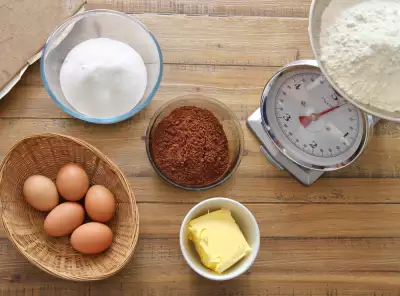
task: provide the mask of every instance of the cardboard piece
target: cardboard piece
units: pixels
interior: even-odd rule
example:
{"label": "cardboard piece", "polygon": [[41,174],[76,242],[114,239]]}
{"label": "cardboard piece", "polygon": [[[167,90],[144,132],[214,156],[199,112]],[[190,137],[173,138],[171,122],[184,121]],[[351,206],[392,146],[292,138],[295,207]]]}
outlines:
{"label": "cardboard piece", "polygon": [[23,74],[30,65],[40,58],[42,49],[48,37],[59,24],[82,9],[85,0],[39,0],[35,1],[29,0],[10,1],[6,0],[0,0],[0,99],[11,90],[14,85],[19,81]]}

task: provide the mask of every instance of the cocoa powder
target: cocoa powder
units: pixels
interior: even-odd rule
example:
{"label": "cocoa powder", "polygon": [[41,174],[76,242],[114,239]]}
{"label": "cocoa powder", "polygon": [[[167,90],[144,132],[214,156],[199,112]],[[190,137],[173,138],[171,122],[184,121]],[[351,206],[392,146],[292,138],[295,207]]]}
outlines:
{"label": "cocoa powder", "polygon": [[193,106],[184,106],[174,110],[167,116],[155,127],[151,140],[151,147],[154,161],[159,170],[175,183],[185,186],[206,186],[211,184],[224,175],[228,168],[229,160],[228,141],[222,126],[218,119],[208,110]]}

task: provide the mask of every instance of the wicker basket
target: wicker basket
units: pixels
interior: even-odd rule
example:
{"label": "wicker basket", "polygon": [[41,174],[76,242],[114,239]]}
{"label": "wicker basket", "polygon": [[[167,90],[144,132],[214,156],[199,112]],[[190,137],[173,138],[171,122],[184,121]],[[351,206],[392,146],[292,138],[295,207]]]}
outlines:
{"label": "wicker basket", "polygon": [[[55,276],[65,279],[79,281],[101,280],[118,272],[129,260],[133,254],[138,239],[139,227],[139,216],[133,192],[122,172],[110,160],[94,147],[82,141],[72,137],[54,134],[42,134],[23,139],[15,145],[6,156],[0,167],[0,194],[2,221],[6,234],[19,251],[31,262],[43,270]],[[23,182],[31,175],[40,174],[55,180],[58,170],[64,165],[73,162],[81,165],[88,174],[92,184],[102,184],[112,191],[117,200],[116,215],[108,224],[114,233],[113,243],[109,249],[99,255],[83,255],[73,250],[68,237],[58,238],[49,237],[44,231],[43,226],[45,214],[34,209],[25,202],[22,195]]]}

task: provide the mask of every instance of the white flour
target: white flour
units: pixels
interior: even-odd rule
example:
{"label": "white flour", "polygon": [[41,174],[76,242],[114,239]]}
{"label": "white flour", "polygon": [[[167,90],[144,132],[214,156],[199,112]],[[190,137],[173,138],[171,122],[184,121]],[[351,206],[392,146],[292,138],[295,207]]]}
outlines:
{"label": "white flour", "polygon": [[[326,29],[321,32],[321,58],[330,76],[345,93],[355,100],[389,111],[400,111],[400,2],[395,0],[371,0],[361,2],[343,11]],[[328,17],[336,14],[332,4],[324,12]]]}
{"label": "white flour", "polygon": [[147,83],[147,74],[145,65],[140,55],[131,47],[124,43],[106,38],[94,38],[81,43],[72,49],[68,54],[61,68],[60,75],[60,80],[61,88],[68,102],[78,111],[87,116],[98,118],[109,118],[122,115],[134,108],[143,97]]}

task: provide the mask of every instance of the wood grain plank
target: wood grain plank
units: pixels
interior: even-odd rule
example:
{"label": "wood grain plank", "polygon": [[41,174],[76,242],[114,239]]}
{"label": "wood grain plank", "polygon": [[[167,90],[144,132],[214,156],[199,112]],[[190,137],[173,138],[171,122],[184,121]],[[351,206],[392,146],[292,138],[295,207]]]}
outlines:
{"label": "wood grain plank", "polygon": [[[129,177],[155,177],[156,175],[149,162],[145,150],[144,138],[149,116],[144,112],[131,119],[117,125],[105,126],[90,124],[74,119],[4,119],[0,118],[0,157],[2,158],[11,146],[23,137],[44,132],[53,132],[75,136],[94,145],[113,160],[124,172]],[[358,161],[351,166],[339,171],[328,173],[323,177],[331,178],[336,177],[345,178],[400,178],[400,138],[379,135],[372,138],[367,149]],[[285,178],[290,177],[287,172],[281,171],[268,162],[259,149],[260,145],[253,135],[246,127],[246,123],[242,122],[245,138],[245,155],[235,176],[240,177],[271,178]],[[157,104],[156,101],[150,104]]]}
{"label": "wood grain plank", "polygon": [[[265,84],[280,67],[215,66],[211,65],[165,65],[163,78],[161,86],[157,94],[149,106],[136,116],[148,120],[163,103],[177,97],[193,93],[197,93],[218,99],[234,111],[237,117],[243,121],[259,107],[262,91]],[[39,63],[35,63],[14,89],[4,98],[0,102],[0,118],[72,118],[67,114],[62,112],[50,98],[43,86],[39,70]],[[400,125],[391,122],[381,121],[374,130],[375,136],[383,136],[393,138],[400,138]]]}
{"label": "wood grain plank", "polygon": [[[134,257],[122,271],[110,279],[96,283],[70,283],[67,287],[65,281],[54,278],[35,267],[22,257],[4,238],[0,243],[0,295],[31,295],[36,292],[40,295],[72,295],[64,293],[73,293],[77,295],[135,295],[212,295],[266,295],[352,295],[358,289],[357,295],[370,295],[367,291],[378,291],[384,295],[388,295],[398,283],[387,275],[395,275],[400,269],[398,250],[400,246],[399,239],[344,239],[288,240],[263,239],[261,251],[254,265],[249,272],[239,278],[229,282],[217,283],[200,278],[188,267],[181,255],[177,239],[141,239]],[[332,290],[333,294],[325,294]]]}
{"label": "wood grain plank", "polygon": [[[280,69],[280,67],[266,66],[253,67],[251,66],[236,66],[232,65],[228,66],[208,65],[186,65],[164,64],[164,68],[162,84],[166,86],[182,86],[203,87],[227,90],[243,90],[263,88],[266,81],[275,73]],[[18,86],[44,86],[40,74],[40,64],[37,62],[32,65],[18,83]]]}
{"label": "wood grain plank", "polygon": [[[177,97],[193,93],[199,93],[206,96],[213,97],[220,100],[234,110],[239,117],[245,120],[249,114],[258,108],[261,98],[261,93],[265,83],[280,68],[274,67],[243,67],[231,66],[227,67],[213,66],[185,65],[165,65],[163,80],[160,88],[157,94],[150,104],[140,115],[149,119],[156,110],[160,107],[162,103]],[[22,118],[26,117],[43,118],[70,118],[70,116],[60,110],[50,98],[43,86],[39,71],[39,64],[36,64],[28,70],[28,72],[14,90],[0,102],[0,118]]]}
{"label": "wood grain plank", "polygon": [[[105,290],[111,293],[130,293],[127,295],[142,296],[252,296],[342,296],[372,296],[376,295],[383,296],[390,296],[397,295],[398,291],[398,283],[393,279],[386,275],[373,275],[363,276],[351,274],[351,275],[339,277],[327,277],[315,275],[309,275],[303,274],[299,276],[292,274],[284,276],[280,274],[262,274],[256,277],[255,273],[252,273],[252,277],[245,280],[235,280],[222,283],[207,281],[199,278],[191,279],[190,282],[183,282],[171,280],[169,283],[157,284],[152,284],[144,283],[140,286],[147,286],[142,290],[137,292],[137,284],[124,284],[120,286],[113,284],[100,283],[91,289],[91,295],[104,295]],[[314,278],[321,279],[321,281],[315,281]]]}
{"label": "wood grain plank", "polygon": [[[400,239],[383,239],[375,238],[373,239],[262,239],[260,252],[251,270],[260,273],[268,273],[317,272],[329,273],[372,272],[400,272],[400,256],[398,252],[400,245]],[[179,239],[141,239],[133,258],[121,274],[124,278],[130,278],[132,282],[146,281],[146,277],[140,278],[140,275],[151,274],[153,270],[157,268],[163,273],[167,270],[178,272],[187,267],[179,247]],[[5,239],[1,239],[0,246],[0,257],[2,264],[0,271],[1,282],[11,281],[5,276],[19,273],[23,274],[25,269],[30,270],[36,268],[29,262]],[[38,271],[32,274],[21,275],[20,281],[30,283],[41,282],[40,276],[45,274]],[[43,281],[52,281],[52,277],[48,276]]]}
{"label": "wood grain plank", "polygon": [[134,177],[129,179],[138,202],[155,203],[197,203],[207,198],[220,196],[232,198],[243,203],[338,203],[349,204],[400,203],[400,183],[398,179],[384,179],[373,181],[369,179],[336,178],[332,179],[322,179],[316,183],[311,187],[305,187],[294,180],[290,178],[284,179],[257,178],[235,177],[224,184],[214,189],[203,192],[185,192],[180,189],[170,186],[160,178]]}
{"label": "wood grain plank", "polygon": [[71,295],[88,296],[128,295],[133,296],[312,296],[387,296],[398,295],[399,286],[396,280],[396,274],[371,274],[365,275],[353,274],[338,276],[323,276],[304,274],[297,276],[293,274],[285,275],[277,274],[257,275],[253,273],[251,278],[236,279],[228,282],[219,282],[207,281],[191,273],[192,277],[175,275],[171,278],[159,281],[151,280],[155,276],[159,277],[159,273],[155,269],[156,275],[148,275],[148,281],[137,283],[124,282],[119,284],[115,277],[105,281],[90,283],[75,283],[59,282],[54,280],[50,283],[26,284],[8,284],[0,285],[0,296],[67,296]]}
{"label": "wood grain plank", "polygon": [[[400,236],[400,205],[360,205],[292,204],[245,204],[257,219],[262,237],[396,237]],[[174,237],[178,235],[181,223],[184,217],[194,205],[165,204],[161,207],[157,204],[149,204],[143,203],[139,205],[140,217],[140,232],[143,237]]]}
{"label": "wood grain plank", "polygon": [[[62,121],[40,121],[33,120],[22,123],[20,129],[16,120],[2,121],[1,125],[6,126],[2,131],[5,141],[0,144],[4,144],[3,153],[10,146],[12,141],[16,141],[19,137],[42,131],[51,131],[72,134],[87,140],[93,139],[93,144],[100,145],[110,151],[111,158],[116,154],[131,147],[126,147],[121,143],[115,144],[126,148],[114,149],[110,140],[108,145],[101,143],[107,136],[114,139],[122,137],[125,142],[127,135],[133,135],[132,141],[144,135],[148,120],[163,103],[178,96],[194,93],[198,93],[219,99],[235,112],[239,119],[244,120],[259,106],[261,87],[277,69],[273,67],[235,67],[172,65],[167,65],[162,86],[158,94],[148,107],[140,113],[132,120],[113,127],[101,127],[85,124],[75,121],[70,122]],[[400,160],[399,148],[398,142],[400,138],[400,127],[393,123],[381,121],[375,129],[376,134],[363,157],[352,166],[343,170],[325,175],[331,177],[400,177],[400,168],[398,164]],[[35,65],[16,88],[0,104],[0,118],[7,118],[25,117],[30,118],[49,118],[68,117],[51,100],[41,84],[38,65]],[[273,168],[264,158],[259,151],[259,144],[244,125],[247,154],[238,172],[244,176],[265,177],[283,177],[288,175]],[[152,176],[152,170],[148,167],[144,151],[140,150],[141,159],[128,162],[134,164],[126,173],[132,175]],[[15,138],[10,140],[8,133],[9,126],[13,126]],[[126,150],[123,155],[117,154],[116,159],[133,154]],[[126,166],[128,160],[118,161],[118,163]],[[131,143],[137,147],[144,147],[139,142]]]}
{"label": "wood grain plank", "polygon": [[308,26],[308,20],[299,18],[271,18],[237,17],[220,17],[173,15],[163,15],[144,14],[136,16],[154,33],[160,44],[163,52],[165,63],[182,64],[242,65],[249,66],[282,66],[293,60],[312,57],[307,30]]}
{"label": "wood grain plank", "polygon": [[308,17],[311,0],[230,0],[216,0],[212,1],[206,0],[150,0],[146,1],[128,0],[87,0],[86,9],[113,9],[122,11],[128,13],[152,13],[185,14],[220,15],[264,16],[271,17]]}
{"label": "wood grain plank", "polygon": [[[59,282],[56,284],[23,284],[19,283],[18,277],[12,279],[12,284],[0,284],[0,295],[3,296],[66,296],[70,295],[79,296],[90,296],[90,285],[64,281],[65,282]],[[108,293],[103,295],[109,295]]]}
{"label": "wood grain plank", "polygon": [[[400,244],[400,239],[313,239],[309,240],[295,239],[284,240],[268,239],[262,239],[260,252],[254,265],[252,271],[269,273],[270,272],[284,273],[297,272],[330,272],[339,271],[344,273],[349,272],[368,272],[372,271],[395,272],[400,271],[400,255],[398,251]],[[183,268],[186,264],[181,254],[178,239],[158,239],[152,240],[143,238],[140,242],[133,261],[124,273],[128,276],[132,272],[149,267],[172,267]]]}
{"label": "wood grain plank", "polygon": [[[360,204],[356,205],[330,204],[292,204],[288,203],[280,204],[249,204],[245,204],[257,219],[262,237],[289,238],[296,237],[309,238],[316,237],[320,238],[343,237],[400,237],[400,205],[376,205]],[[193,204],[167,204],[147,203],[139,203],[140,223],[140,233],[142,237],[163,238],[173,238],[178,236],[180,227],[184,217],[193,206]],[[0,228],[0,237],[5,238],[4,230]]]}

